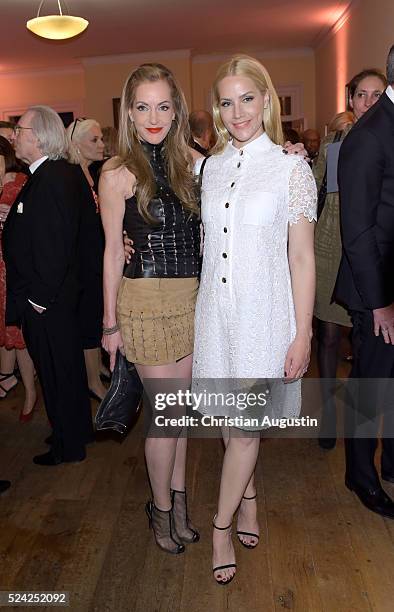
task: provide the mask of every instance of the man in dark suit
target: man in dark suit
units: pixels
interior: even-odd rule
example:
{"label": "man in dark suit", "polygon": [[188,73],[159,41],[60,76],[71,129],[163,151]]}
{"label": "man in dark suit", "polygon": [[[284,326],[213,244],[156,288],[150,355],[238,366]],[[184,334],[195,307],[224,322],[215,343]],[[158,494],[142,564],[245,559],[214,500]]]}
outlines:
{"label": "man in dark suit", "polygon": [[207,111],[203,110],[197,110],[189,114],[189,122],[192,138],[190,144],[190,146],[206,157],[209,157],[209,150],[213,145],[215,141],[213,121],[211,114]]}
{"label": "man in dark suit", "polygon": [[64,127],[58,115],[49,107],[31,107],[21,118],[16,129],[15,146],[18,157],[28,163],[31,175],[10,211],[3,232],[3,247],[7,278],[7,296],[6,319],[8,324],[21,324],[27,347],[35,365],[42,388],[48,417],[53,428],[50,451],[33,459],[34,463],[41,465],[56,465],[63,462],[80,461],[85,458],[85,444],[93,439],[93,433],[85,367],[76,320],[76,307],[78,296],[78,247],[81,210],[81,195],[84,191],[85,179],[79,166],[70,165],[65,161],[67,142]]}
{"label": "man in dark suit", "polygon": [[390,382],[394,377],[394,88],[394,45],[390,51],[387,62],[388,87],[373,107],[355,124],[341,147],[338,171],[339,180],[343,253],[334,294],[335,300],[346,305],[351,313],[353,324],[353,364],[350,383],[352,390],[353,401],[345,410],[346,486],[357,494],[361,502],[369,509],[386,517],[394,518],[394,504],[382,487],[374,463],[379,417],[384,411],[382,446],[381,475],[383,480],[394,482],[394,425],[393,410],[394,396]]}

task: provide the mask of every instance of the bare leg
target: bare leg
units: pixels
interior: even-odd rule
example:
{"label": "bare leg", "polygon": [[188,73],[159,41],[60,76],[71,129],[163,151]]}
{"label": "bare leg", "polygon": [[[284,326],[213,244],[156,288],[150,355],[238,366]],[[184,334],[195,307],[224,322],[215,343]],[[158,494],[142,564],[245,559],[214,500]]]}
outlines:
{"label": "bare leg", "polygon": [[[238,510],[237,525],[237,531],[241,531],[253,533],[259,536],[259,527],[257,519],[257,502],[255,498],[256,494],[255,473],[253,472],[244,493]],[[245,544],[254,547],[257,543],[257,539],[254,537],[241,534],[237,537]],[[227,448],[230,435],[230,427],[222,427],[222,435],[225,448]],[[244,497],[250,499],[243,499]]]}
{"label": "bare leg", "polygon": [[[232,523],[233,516],[239,505],[254,471],[259,451],[260,437],[246,434],[242,438],[240,430],[236,430],[235,435],[231,431],[224,457],[221,480],[217,515],[214,523],[219,527],[226,527]],[[222,531],[213,529],[213,568],[235,562],[235,555],[231,537],[231,530]],[[215,572],[215,578],[222,580],[229,580],[235,572],[235,568],[229,568]]]}
{"label": "bare leg", "polygon": [[35,387],[34,375],[35,371],[33,362],[27,350],[28,349],[17,349],[16,354],[17,360],[23,383],[25,390],[25,400],[22,412],[24,414],[29,414],[33,409],[37,398],[36,385]]}
{"label": "bare leg", "polygon": [[[5,379],[4,381],[0,381],[1,386],[7,391],[16,385],[17,380],[13,373],[15,366],[16,360],[16,356],[15,349],[6,349],[5,347],[0,347],[0,372],[6,375],[10,374],[9,378]],[[0,397],[6,396],[0,388]]]}
{"label": "bare leg", "polygon": [[101,358],[101,348],[95,348],[93,349],[85,349],[84,352],[85,362],[88,380],[89,389],[102,399],[105,395],[107,391],[102,383],[100,378]]}

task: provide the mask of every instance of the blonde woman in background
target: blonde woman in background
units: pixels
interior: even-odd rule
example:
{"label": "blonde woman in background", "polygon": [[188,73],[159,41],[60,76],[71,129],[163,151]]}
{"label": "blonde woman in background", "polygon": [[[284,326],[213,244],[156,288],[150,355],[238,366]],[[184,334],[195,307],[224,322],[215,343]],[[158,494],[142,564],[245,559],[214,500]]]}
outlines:
{"label": "blonde woman in background", "polygon": [[86,187],[84,200],[85,206],[82,217],[81,232],[83,238],[80,242],[79,264],[81,291],[78,309],[78,317],[88,379],[89,390],[92,398],[101,401],[105,395],[106,390],[99,375],[108,375],[101,361],[101,345],[103,306],[102,284],[103,274],[104,236],[98,199],[98,176],[104,157],[104,148],[102,132],[99,123],[92,119],[77,119],[67,129],[67,135],[69,146],[69,162],[80,165],[86,178]]}
{"label": "blonde woman in background", "polygon": [[[314,222],[316,211],[316,186],[308,163],[296,156],[284,155],[279,100],[266,69],[256,59],[242,55],[234,57],[219,69],[213,88],[214,119],[218,140],[205,166],[202,183],[202,220],[204,228],[204,257],[196,309],[193,369],[194,387],[200,379],[228,379],[230,386],[233,379],[280,379],[277,396],[272,405],[276,416],[297,416],[300,409],[300,381],[294,382],[306,372],[309,363],[315,281],[313,244]],[[259,450],[261,427],[223,428],[225,448],[217,513],[213,522],[213,573],[218,584],[228,584],[235,575],[236,564],[231,529],[234,514],[238,510],[237,535],[242,545],[252,549],[258,544],[259,533],[254,472]],[[245,409],[242,414],[251,413],[258,418],[264,417],[264,408]],[[205,414],[218,414],[212,407],[204,407]],[[281,383],[282,378],[293,384]]]}

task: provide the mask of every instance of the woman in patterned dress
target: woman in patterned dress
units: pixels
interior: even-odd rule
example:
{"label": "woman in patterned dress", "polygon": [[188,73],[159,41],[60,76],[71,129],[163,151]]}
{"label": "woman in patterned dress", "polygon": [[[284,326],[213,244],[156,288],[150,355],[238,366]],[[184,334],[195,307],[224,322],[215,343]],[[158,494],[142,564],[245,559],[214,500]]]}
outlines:
{"label": "woman in patterned dress", "polygon": [[[324,205],[316,227],[315,238],[316,278],[316,294],[314,312],[317,322],[316,330],[318,370],[321,378],[322,404],[322,418],[319,436],[319,446],[327,451],[336,445],[336,403],[331,381],[336,378],[340,341],[343,327],[351,327],[350,317],[344,307],[331,301],[342,253],[340,229],[339,192],[331,192],[326,194]],[[355,75],[348,84],[349,100],[349,107],[353,112],[355,122],[377,101],[387,86],[386,77],[377,69],[367,69]],[[342,129],[332,131],[323,139],[313,171],[320,194],[326,174],[328,147],[335,141],[342,142],[354,123],[349,123]]]}
{"label": "woman in patterned dress", "polygon": [[[236,379],[279,379],[271,406],[271,416],[298,416],[300,408],[300,379],[306,371],[309,362],[315,281],[313,239],[316,210],[316,186],[308,164],[296,156],[284,155],[279,101],[267,71],[257,60],[246,56],[236,56],[219,69],[213,88],[214,116],[218,139],[212,155],[206,162],[202,183],[202,220],[204,227],[204,248],[203,265],[196,308],[193,371],[193,389],[197,392],[204,379],[226,380],[229,388],[237,384]],[[259,538],[254,473],[260,442],[259,435],[242,433],[242,429],[251,429],[242,425],[222,431],[226,447],[222,471],[218,508],[213,524],[213,573],[217,583],[227,584],[234,578],[236,565],[231,533],[232,516],[238,510],[237,534],[241,543],[248,548],[256,547]],[[204,406],[203,413],[217,415],[216,407]]]}
{"label": "woman in patterned dress", "polygon": [[[20,413],[20,422],[26,422],[32,418],[37,396],[34,379],[34,367],[25,345],[21,330],[14,326],[5,326],[6,286],[5,265],[0,251],[0,353],[1,361],[0,384],[0,398],[5,396],[18,383],[13,372],[16,358],[25,389],[25,399],[23,408]],[[4,168],[2,174],[0,171],[0,219],[3,224],[12,205],[27,179],[26,175],[21,172],[12,147],[8,140],[0,136],[0,157],[3,161]]]}

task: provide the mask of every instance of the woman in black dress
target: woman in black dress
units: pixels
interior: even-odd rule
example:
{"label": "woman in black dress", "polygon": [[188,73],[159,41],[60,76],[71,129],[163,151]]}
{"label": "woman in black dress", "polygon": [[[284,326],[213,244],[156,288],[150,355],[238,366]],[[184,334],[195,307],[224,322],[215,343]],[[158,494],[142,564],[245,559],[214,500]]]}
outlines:
{"label": "woman in black dress", "polygon": [[103,308],[102,275],[104,248],[104,237],[98,199],[98,177],[104,157],[104,145],[100,126],[94,119],[77,119],[66,129],[69,142],[69,159],[71,163],[80,164],[86,178],[86,196],[84,200],[86,205],[83,212],[81,231],[83,238],[80,242],[81,250],[79,255],[81,292],[78,310],[78,315],[90,393],[91,397],[100,401],[105,396],[106,390],[100,379],[100,374],[104,371],[101,361],[101,341]]}

